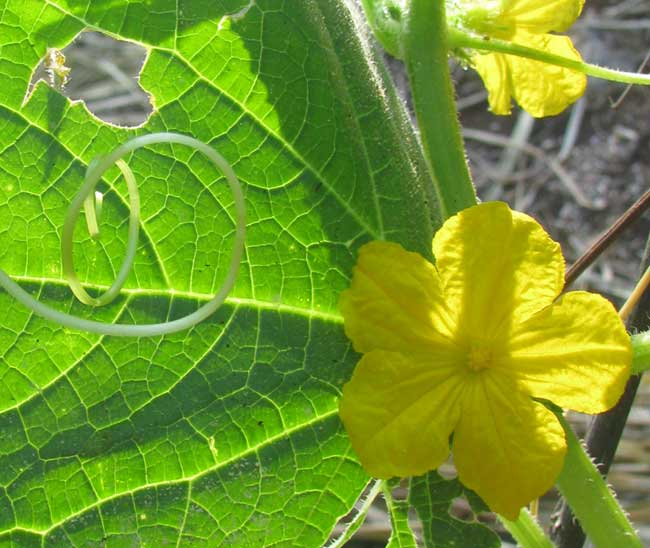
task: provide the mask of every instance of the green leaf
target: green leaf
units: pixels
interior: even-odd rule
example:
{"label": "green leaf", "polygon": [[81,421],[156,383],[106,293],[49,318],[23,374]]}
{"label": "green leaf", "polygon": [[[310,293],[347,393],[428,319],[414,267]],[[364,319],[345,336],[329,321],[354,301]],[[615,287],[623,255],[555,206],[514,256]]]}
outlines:
{"label": "green leaf", "polygon": [[417,548],[417,544],[416,539],[409,525],[408,518],[409,510],[410,506],[408,500],[402,500],[394,498],[393,493],[393,489],[399,485],[399,480],[397,481],[390,481],[385,483],[383,491],[390,517],[392,529],[392,532],[386,548]]}
{"label": "green leaf", "polygon": [[448,511],[454,498],[463,495],[464,489],[457,479],[447,480],[434,471],[422,476],[412,478],[410,483],[409,502],[415,508],[423,526],[424,543],[427,548],[447,548],[471,546],[477,548],[497,548],[501,546],[500,538],[487,527],[475,521],[471,522],[463,521],[451,516]]}
{"label": "green leaf", "polygon": [[[152,323],[187,314],[213,295],[226,273],[234,224],[232,200],[223,178],[205,159],[180,146],[151,146],[126,158],[140,185],[142,202],[141,249],[121,297],[107,307],[88,309],[74,300],[61,275],[60,236],[66,209],[92,159],[136,134],[173,130],[208,142],[230,162],[244,185],[249,216],[245,259],[234,291],[217,314],[192,330],[154,339],[121,339],[73,332],[38,318],[0,291],[0,542],[27,546],[188,544],[250,546],[316,546],[324,543],[338,518],[350,509],[369,478],[356,461],[336,412],[340,390],[358,359],[344,335],[337,307],[338,293],[347,285],[357,248],[368,240],[386,237],[429,256],[431,236],[440,222],[414,134],[367,36],[353,2],[330,0],[291,2],[235,0],[2,0],[0,26],[0,267],[44,303],[80,316],[109,322]],[[49,47],[62,48],[86,27],[143,45],[149,53],[139,81],[154,100],[155,112],[143,127],[133,130],[107,125],[42,82],[27,96],[31,74]],[[116,168],[105,176],[101,242],[91,241],[81,225],[76,228],[76,271],[90,293],[107,289],[119,268],[125,244],[128,199]]]}

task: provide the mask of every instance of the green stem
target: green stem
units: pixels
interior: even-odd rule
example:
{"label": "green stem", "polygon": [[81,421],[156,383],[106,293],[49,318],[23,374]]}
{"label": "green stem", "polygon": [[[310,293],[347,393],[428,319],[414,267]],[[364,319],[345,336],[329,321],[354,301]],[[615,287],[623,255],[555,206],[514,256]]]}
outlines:
{"label": "green stem", "polygon": [[445,3],[438,0],[412,0],[407,16],[404,35],[404,55],[425,156],[434,180],[435,190],[439,200],[441,212],[445,219],[459,211],[476,204],[476,196],[468,168],[458,120],[453,89],[448,67],[448,57],[447,28],[445,14]]}
{"label": "green stem", "polygon": [[640,374],[650,370],[650,331],[637,334],[631,336],[633,350],[632,375]]}
{"label": "green stem", "polygon": [[536,520],[525,507],[520,512],[519,516],[515,521],[511,521],[499,515],[500,520],[504,526],[514,538],[521,547],[526,548],[553,548],[553,544],[543,531]]}
{"label": "green stem", "polygon": [[574,70],[590,76],[621,83],[632,84],[650,85],[650,75],[620,71],[599,66],[563,57],[547,52],[506,41],[493,38],[484,38],[471,35],[454,28],[449,28],[449,48],[466,48],[483,51],[488,51],[519,56]]}
{"label": "green stem", "polygon": [[573,431],[564,418],[560,410],[556,414],[564,429],[568,447],[563,469],[557,481],[557,485],[584,530],[596,548],[642,548],[642,544],[628,519],[604,480]]}

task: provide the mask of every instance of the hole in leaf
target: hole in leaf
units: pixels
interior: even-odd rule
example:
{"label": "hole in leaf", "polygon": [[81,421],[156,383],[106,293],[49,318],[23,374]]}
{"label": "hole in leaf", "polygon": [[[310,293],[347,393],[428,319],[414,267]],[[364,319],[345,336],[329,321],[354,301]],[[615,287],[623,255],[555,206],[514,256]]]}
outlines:
{"label": "hole in leaf", "polygon": [[[135,127],[145,123],[153,110],[149,95],[141,87],[138,80],[146,55],[146,48],[133,43],[114,39],[99,32],[81,32],[72,43],[60,52],[51,49],[34,73],[30,87],[29,95],[38,80],[47,82],[72,100],[83,100],[89,111],[103,121],[120,126]],[[65,82],[62,74],[66,75]]]}

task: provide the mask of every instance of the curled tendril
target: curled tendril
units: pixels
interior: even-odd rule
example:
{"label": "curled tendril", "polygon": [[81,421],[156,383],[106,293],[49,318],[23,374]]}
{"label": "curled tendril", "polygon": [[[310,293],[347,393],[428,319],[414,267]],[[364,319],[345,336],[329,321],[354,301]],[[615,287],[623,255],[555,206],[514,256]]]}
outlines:
{"label": "curled tendril", "polygon": [[[117,297],[131,270],[137,249],[140,218],[140,199],[134,175],[122,158],[126,154],[147,145],[165,143],[186,145],[202,153],[225,175],[233,195],[236,211],[236,228],[231,258],[226,278],[216,295],[208,302],[192,313],[184,317],[163,323],[140,325],[113,324],[79,318],[52,308],[36,300],[0,269],[0,285],[11,295],[38,315],[67,327],[84,331],[106,335],[141,337],[163,335],[187,329],[204,320],[216,311],[223,303],[234,285],[243,253],[246,223],[244,198],[239,180],[226,160],[212,148],[197,139],[179,134],[165,132],[145,135],[133,138],[117,148],[108,155],[94,160],[89,164],[82,187],[72,201],[64,221],[61,247],[63,263],[63,273],[76,297],[85,304],[96,306],[108,304]],[[99,297],[91,297],[82,286],[74,270],[73,253],[73,229],[83,207],[90,236],[96,239],[99,235],[99,219],[101,215],[102,198],[100,193],[95,193],[95,188],[103,175],[113,164],[117,165],[126,180],[130,203],[130,211],[127,246],[125,258],[115,280],[109,289]]]}

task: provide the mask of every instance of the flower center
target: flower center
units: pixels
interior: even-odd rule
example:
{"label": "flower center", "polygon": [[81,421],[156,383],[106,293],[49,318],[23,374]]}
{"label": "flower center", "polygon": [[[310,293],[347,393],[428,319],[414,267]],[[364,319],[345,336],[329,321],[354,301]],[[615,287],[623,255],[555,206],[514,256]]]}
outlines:
{"label": "flower center", "polygon": [[467,365],[471,371],[478,372],[491,366],[493,355],[492,351],[490,348],[483,345],[476,344],[472,344],[467,356]]}

